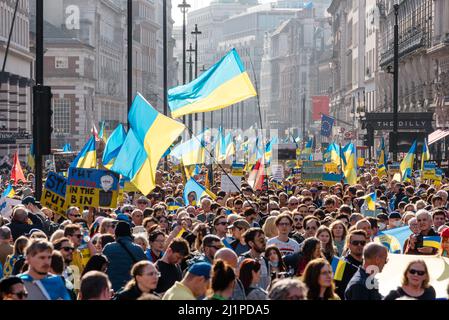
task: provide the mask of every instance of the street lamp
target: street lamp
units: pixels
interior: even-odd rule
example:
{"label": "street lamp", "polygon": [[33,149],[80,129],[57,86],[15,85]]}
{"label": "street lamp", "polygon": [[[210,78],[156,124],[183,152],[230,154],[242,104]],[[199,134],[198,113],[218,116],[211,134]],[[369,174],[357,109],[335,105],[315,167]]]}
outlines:
{"label": "street lamp", "polygon": [[393,141],[390,141],[390,143],[393,143],[394,148],[393,157],[393,161],[397,161],[397,146],[398,124],[398,99],[399,77],[399,29],[398,24],[399,4],[395,2],[394,7],[395,22],[394,27],[394,60],[393,67],[394,71],[393,99]]}
{"label": "street lamp", "polygon": [[[193,72],[192,67],[193,63],[192,58],[192,54],[195,50],[192,47],[192,43],[189,43],[189,49],[185,50],[188,52],[189,52],[189,61],[186,63],[189,64],[189,80],[191,83],[193,76]],[[189,116],[188,114],[188,121],[190,129],[194,128],[193,127],[192,124],[193,118],[191,113]],[[194,119],[197,120],[197,118]],[[197,115],[196,113],[195,116]]]}
{"label": "street lamp", "polygon": [[[198,30],[198,27],[196,23],[195,26],[195,30],[190,33],[195,36],[195,80],[198,76],[198,35],[202,34],[202,32]],[[197,123],[198,119],[198,113],[195,113],[195,123]],[[203,111],[202,116],[202,120],[204,120],[205,114]],[[204,123],[203,125],[203,131],[204,129]]]}

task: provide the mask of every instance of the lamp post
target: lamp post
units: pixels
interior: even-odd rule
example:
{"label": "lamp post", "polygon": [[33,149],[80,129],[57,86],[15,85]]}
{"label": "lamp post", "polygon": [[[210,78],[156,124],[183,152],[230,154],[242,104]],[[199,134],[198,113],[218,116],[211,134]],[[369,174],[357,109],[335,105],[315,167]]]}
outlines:
{"label": "lamp post", "polygon": [[395,3],[394,6],[395,23],[394,28],[394,56],[393,71],[394,75],[393,96],[393,141],[390,141],[390,143],[393,143],[394,148],[393,157],[393,161],[397,161],[397,146],[398,124],[398,98],[399,76],[399,29],[398,24],[399,4]]}
{"label": "lamp post", "polygon": [[[127,61],[127,100],[128,114],[131,107],[133,96],[133,87],[132,83],[133,67],[133,32],[132,28],[133,14],[133,0],[129,0],[127,3]],[[130,128],[129,119],[128,121],[128,129]]]}
{"label": "lamp post", "polygon": [[[186,14],[191,6],[185,1],[187,0],[183,0],[183,2],[177,6],[180,8],[181,12],[183,15],[183,52],[182,50],[183,58],[183,84],[186,84]],[[187,117],[183,116],[183,121],[185,125],[186,122],[186,118]]]}
{"label": "lamp post", "polygon": [[[202,34],[202,32],[198,30],[198,27],[196,23],[195,25],[195,29],[191,33],[195,38],[195,80],[198,76],[198,35]],[[195,113],[195,123],[199,122],[198,121],[198,113]],[[202,118],[204,121],[205,114],[206,113],[202,113]],[[204,129],[204,124],[203,126],[203,131]]]}
{"label": "lamp post", "polygon": [[[186,50],[186,52],[189,52],[189,60],[187,63],[189,66],[189,81],[190,83],[193,79],[193,70],[192,66],[194,62],[192,60],[192,54],[195,50],[192,47],[192,43],[189,43],[189,49]],[[193,126],[192,123],[193,119],[192,114],[189,114],[188,117],[188,121],[190,129],[193,130]]]}
{"label": "lamp post", "polygon": [[[165,116],[169,115],[168,114],[168,60],[168,56],[167,33],[167,5],[166,0],[163,0],[163,111]],[[165,157],[164,166],[164,171],[168,171],[168,161]]]}

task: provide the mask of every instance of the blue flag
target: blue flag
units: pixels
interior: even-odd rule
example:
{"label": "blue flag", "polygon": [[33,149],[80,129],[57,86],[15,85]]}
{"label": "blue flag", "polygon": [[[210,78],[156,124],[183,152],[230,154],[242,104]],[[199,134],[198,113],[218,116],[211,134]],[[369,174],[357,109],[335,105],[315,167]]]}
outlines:
{"label": "blue flag", "polygon": [[330,137],[332,133],[332,131],[333,125],[335,120],[332,118],[326,115],[322,114],[321,123],[321,135],[326,137]]}

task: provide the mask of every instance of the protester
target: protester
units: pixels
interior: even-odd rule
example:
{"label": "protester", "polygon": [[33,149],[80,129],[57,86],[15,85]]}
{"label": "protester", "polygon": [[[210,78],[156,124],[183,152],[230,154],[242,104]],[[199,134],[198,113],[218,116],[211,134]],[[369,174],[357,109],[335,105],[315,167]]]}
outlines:
{"label": "protester", "polygon": [[270,239],[267,241],[267,245],[274,245],[280,250],[282,255],[286,255],[296,253],[300,251],[300,245],[296,241],[289,237],[290,232],[294,222],[292,218],[289,214],[281,214],[276,217],[275,224],[278,230],[278,236]]}
{"label": "protester", "polygon": [[228,265],[222,260],[216,260],[212,268],[211,287],[212,291],[207,300],[230,300],[233,294],[234,290],[236,276],[232,267]]}
{"label": "protester", "polygon": [[[36,239],[31,242],[25,251],[26,261],[29,267],[28,271],[19,275],[19,276],[24,282],[28,295],[27,300],[70,300],[70,296],[63,281],[60,277],[50,274],[51,260],[53,249],[53,245],[49,242],[44,240]],[[40,284],[36,284],[38,280]]]}
{"label": "protester", "polygon": [[155,292],[162,295],[171,287],[177,282],[181,281],[182,277],[182,271],[180,265],[181,261],[188,256],[190,251],[188,242],[181,238],[176,238],[169,244],[162,258],[157,261],[155,265],[158,270],[161,274]]}
{"label": "protester", "polygon": [[[236,276],[238,275],[237,271],[238,259],[237,254],[232,250],[228,248],[222,248],[215,253],[214,261],[223,260],[228,266],[232,267]],[[235,282],[234,287],[232,294],[230,298],[232,300],[246,300],[245,291],[243,285],[237,276],[234,281]]]}
{"label": "protester", "polygon": [[251,227],[249,223],[246,220],[242,219],[238,219],[228,226],[228,230],[229,228],[231,230],[234,241],[230,244],[233,250],[239,255],[243,254],[243,253],[248,251],[250,249],[248,245],[244,242],[243,233]]}
{"label": "protester", "polygon": [[131,276],[131,280],[127,283],[122,291],[118,292],[114,299],[119,300],[136,300],[144,294],[148,293],[152,293],[156,289],[157,283],[161,274],[156,268],[152,262],[146,261],[140,261],[134,265],[130,272]]}
{"label": "protester", "polygon": [[12,236],[11,231],[8,227],[4,226],[0,226],[0,265],[5,265],[6,260],[9,255],[13,253],[13,247],[11,244],[12,240]]}
{"label": "protester", "polygon": [[260,275],[261,264],[256,260],[247,258],[243,260],[240,266],[239,274],[239,278],[242,283],[244,287],[247,300],[267,300],[268,296],[266,291],[258,286],[259,285],[261,274]]}
{"label": "protester", "polygon": [[265,250],[265,254],[264,256],[266,260],[268,260],[269,266],[270,264],[271,274],[271,280],[273,280],[277,278],[282,274],[284,274],[287,270],[287,269],[284,262],[282,258],[282,254],[276,246],[272,245],[273,246],[267,246]]}
{"label": "protester", "polygon": [[192,265],[188,270],[184,278],[180,281],[176,281],[173,286],[168,289],[163,296],[162,300],[195,300],[202,296],[204,296],[210,284],[210,280],[211,270],[212,266],[205,262],[201,262]]}
{"label": "protester", "polygon": [[105,255],[101,254],[98,254],[91,256],[86,265],[81,275],[81,277],[85,275],[87,272],[94,271],[102,271],[100,272],[106,273],[109,265],[109,261],[107,257]]}
{"label": "protester", "polygon": [[15,276],[7,277],[0,280],[0,300],[23,300],[28,297],[28,293],[24,285],[24,281],[19,277]]}
{"label": "protester", "polygon": [[89,271],[81,277],[79,300],[111,300],[112,294],[112,287],[107,275],[99,271]]}
{"label": "protester", "polygon": [[271,287],[268,296],[269,300],[307,300],[307,289],[303,282],[298,279],[285,278],[287,279],[280,279],[275,281]]}
{"label": "protester", "polygon": [[404,272],[402,281],[402,285],[395,290],[390,291],[390,292],[385,298],[385,300],[395,300],[405,296],[419,300],[434,300],[436,295],[435,291],[433,287],[429,285],[430,276],[428,270],[426,263],[422,260],[416,260],[410,262],[407,266]]}
{"label": "protester", "polygon": [[349,282],[345,291],[345,300],[381,300],[382,298],[378,290],[378,286],[374,281],[371,283],[368,282],[368,276],[382,272],[384,266],[388,260],[388,253],[386,247],[380,244],[374,243],[368,243],[363,250],[363,265],[356,272]]}
{"label": "protester", "polygon": [[335,288],[332,277],[333,275],[331,266],[327,260],[322,258],[318,258],[310,261],[307,265],[304,272],[302,278],[308,289],[307,292],[307,300],[341,300],[335,292]]}
{"label": "protester", "polygon": [[283,259],[291,275],[302,276],[303,273],[307,265],[311,260],[322,257],[321,248],[321,244],[319,239],[312,237],[313,238],[308,238],[304,241],[300,252],[290,255],[284,256]]}
{"label": "protester", "polygon": [[103,254],[107,257],[109,264],[107,271],[107,274],[112,285],[112,290],[117,291],[130,280],[130,271],[134,264],[142,260],[146,260],[146,257],[141,247],[132,242],[131,227],[127,222],[119,221],[115,230],[115,235],[116,239],[115,242],[107,244],[103,250]]}

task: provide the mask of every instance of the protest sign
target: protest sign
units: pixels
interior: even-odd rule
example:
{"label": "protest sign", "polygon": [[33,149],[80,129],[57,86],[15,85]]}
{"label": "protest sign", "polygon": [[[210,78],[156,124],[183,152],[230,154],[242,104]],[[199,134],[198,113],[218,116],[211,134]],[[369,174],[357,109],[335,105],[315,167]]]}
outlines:
{"label": "protest sign", "polygon": [[393,163],[388,165],[388,170],[389,174],[393,175],[397,173],[400,173],[400,163],[398,162],[393,162]]}
{"label": "protest sign", "polygon": [[110,171],[104,170],[74,168],[70,168],[67,185],[66,198],[67,205],[72,206],[77,206],[82,207],[86,206],[91,207],[98,207],[115,208],[117,205],[117,201],[119,190],[119,179],[118,175]]}
{"label": "protest sign", "polygon": [[333,186],[336,184],[341,182],[344,178],[343,174],[329,173],[324,173],[322,176],[322,182],[327,186]]}
{"label": "protest sign", "polygon": [[239,177],[243,176],[244,166],[244,164],[237,163],[233,163],[232,165],[231,174],[233,176],[239,176]]}
{"label": "protest sign", "polygon": [[66,211],[68,207],[65,202],[66,195],[66,191],[67,179],[61,175],[53,172],[49,172],[42,193],[40,201],[42,205],[47,207],[56,213],[63,215],[65,215]]}
{"label": "protest sign", "polygon": [[422,179],[424,179],[435,180],[436,172],[437,165],[435,161],[424,161],[424,167],[422,173]]}
{"label": "protest sign", "polygon": [[271,167],[272,177],[277,180],[280,181],[284,179],[284,167],[281,165],[271,165]]}
{"label": "protest sign", "polygon": [[322,181],[323,177],[323,161],[303,161],[302,171],[302,175],[301,177],[303,181],[308,182]]}
{"label": "protest sign", "polygon": [[365,158],[357,158],[357,166],[360,167],[364,167],[365,163]]}
{"label": "protest sign", "polygon": [[338,165],[334,163],[324,163],[324,169],[326,173],[337,173],[339,172]]}
{"label": "protest sign", "polygon": [[21,200],[14,199],[10,198],[6,198],[2,200],[2,203],[0,203],[0,208],[2,208],[0,212],[3,217],[8,219],[11,217],[12,211],[12,210],[16,205],[20,205],[21,204]]}
{"label": "protest sign", "polygon": [[[227,192],[239,192],[240,188],[241,188],[241,177],[239,176],[232,176],[222,175],[221,180],[221,190]],[[238,186],[238,190],[234,184],[234,183]]]}
{"label": "protest sign", "polygon": [[293,168],[292,167],[291,172],[293,175],[300,174],[301,174],[302,170],[301,168]]}

